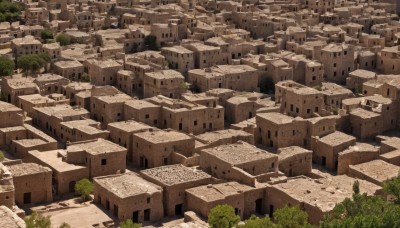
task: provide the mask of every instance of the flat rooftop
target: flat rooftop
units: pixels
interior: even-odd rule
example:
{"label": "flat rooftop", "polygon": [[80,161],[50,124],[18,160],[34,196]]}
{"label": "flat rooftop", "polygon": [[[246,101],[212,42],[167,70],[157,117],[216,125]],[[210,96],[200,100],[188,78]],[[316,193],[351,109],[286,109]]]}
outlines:
{"label": "flat rooftop", "polygon": [[157,131],[149,131],[137,133],[136,132],[135,136],[143,139],[149,142],[154,144],[159,143],[164,143],[177,141],[184,140],[194,140],[194,139],[186,134],[174,131],[167,131],[159,130]]}
{"label": "flat rooftop", "polygon": [[27,152],[32,156],[33,156],[45,164],[53,170],[60,173],[67,172],[75,170],[84,169],[86,169],[86,167],[72,164],[62,161],[62,157],[58,155],[66,152],[63,150],[58,150],[46,151],[42,152],[35,150]]}
{"label": "flat rooftop", "polygon": [[102,139],[98,138],[100,139],[88,141],[75,143],[68,146],[67,148],[67,152],[74,152],[85,151],[90,154],[94,155],[106,153],[110,153],[117,152],[126,151],[126,148],[122,147],[117,144],[114,143],[107,140]]}
{"label": "flat rooftop", "polygon": [[265,160],[266,159],[276,158],[279,156],[260,149],[250,144],[240,141],[238,142],[233,144],[224,145],[212,148],[207,149],[203,149],[202,152],[207,152],[205,153],[211,154],[220,159],[230,164],[234,165],[238,165],[247,163],[255,161]]}
{"label": "flat rooftop", "polygon": [[400,167],[389,163],[382,160],[374,160],[372,161],[355,165],[351,165],[350,164],[349,169],[355,170],[361,173],[366,176],[378,181],[378,182],[382,183],[387,180],[394,178],[398,176],[400,172]]}
{"label": "flat rooftop", "polygon": [[170,186],[183,183],[203,180],[212,178],[211,176],[204,172],[200,170],[196,170],[195,168],[191,168],[178,164],[180,165],[175,165],[163,166],[150,169],[142,170],[141,174],[157,181],[163,184],[163,185]]}
{"label": "flat rooftop", "polygon": [[247,132],[241,130],[227,129],[225,130],[221,130],[209,132],[204,133],[196,136],[197,137],[195,138],[203,143],[209,144],[217,141],[223,139],[227,139],[239,136],[246,137],[252,137],[253,135]]}
{"label": "flat rooftop", "polygon": [[50,170],[49,168],[39,165],[35,163],[20,163],[22,164],[17,164],[9,166],[9,171],[13,174],[11,175],[15,177],[22,176],[36,174],[45,172],[49,172]]}
{"label": "flat rooftop", "polygon": [[69,61],[59,61],[53,64],[56,66],[62,68],[69,68],[82,67],[83,69],[83,63],[82,65],[79,61],[73,60]]}
{"label": "flat rooftop", "polygon": [[258,112],[257,117],[268,121],[277,124],[286,124],[291,123],[294,119],[295,118],[279,113],[275,112],[272,112],[268,113],[259,113]]}
{"label": "flat rooftop", "polygon": [[153,72],[149,72],[145,74],[148,78],[149,77],[157,79],[182,79],[183,81],[184,77],[180,72],[173,70],[163,70],[161,71]]}
{"label": "flat rooftop", "polygon": [[116,128],[129,133],[136,132],[144,131],[147,130],[152,129],[154,128],[150,126],[142,123],[131,120],[128,121],[116,122],[108,124],[108,130],[110,130],[110,128]]}
{"label": "flat rooftop", "polygon": [[143,100],[139,100],[133,99],[125,102],[125,106],[127,106],[136,110],[139,110],[147,108],[157,108],[161,107],[157,105],[150,102]]}
{"label": "flat rooftop", "polygon": [[98,177],[94,178],[94,181],[113,194],[120,198],[126,198],[143,194],[147,194],[151,195],[157,192],[162,192],[162,188],[146,180],[134,173],[127,173],[123,174]]}
{"label": "flat rooftop", "polygon": [[45,107],[35,107],[34,109],[38,111],[46,114],[49,116],[54,116],[60,119],[63,119],[64,117],[73,116],[82,116],[89,115],[89,113],[86,109],[78,107],[73,107],[69,105],[55,105],[57,106]]}
{"label": "flat rooftop", "polygon": [[357,108],[350,111],[350,115],[358,117],[362,119],[368,119],[380,117],[381,115],[377,113],[366,110],[362,108]]}
{"label": "flat rooftop", "polygon": [[118,93],[113,95],[109,95],[101,96],[97,97],[97,99],[102,101],[108,104],[117,103],[125,103],[125,102],[133,99],[132,97],[126,94],[122,93]]}
{"label": "flat rooftop", "polygon": [[[303,202],[319,208],[324,212],[330,212],[335,206],[335,205],[341,202],[346,198],[351,198],[353,193],[352,185],[356,179],[343,175],[338,176],[332,176],[328,178],[323,178],[316,180],[304,176],[289,179],[285,182],[272,185],[272,188],[275,188],[285,193],[290,197],[300,202]],[[364,180],[358,180],[360,184],[360,192],[369,195],[375,194],[375,193],[382,188],[379,186]]]}
{"label": "flat rooftop", "polygon": [[380,155],[380,159],[381,158],[385,160],[388,160],[400,157],[400,150],[396,150],[386,153]]}
{"label": "flat rooftop", "polygon": [[209,202],[213,202],[226,199],[227,198],[231,196],[243,194],[243,192],[249,191],[255,188],[246,185],[240,184],[236,182],[228,182],[226,183],[217,184],[211,185],[205,185],[188,189],[185,191],[190,194],[191,194],[204,201]]}
{"label": "flat rooftop", "polygon": [[380,147],[376,146],[366,143],[357,143],[353,146],[351,146],[347,149],[339,153],[340,154],[356,153],[359,152],[374,152],[378,154],[379,154],[379,148]]}
{"label": "flat rooftop", "polygon": [[19,108],[11,104],[6,102],[0,101],[0,113],[11,112],[19,112],[21,111],[22,113],[22,109]]}
{"label": "flat rooftop", "polygon": [[177,53],[182,54],[193,54],[193,51],[190,50],[185,48],[186,47],[180,46],[174,46],[170,47],[165,47],[160,50],[166,50],[168,51]]}
{"label": "flat rooftop", "polygon": [[43,141],[45,140],[39,139],[22,139],[18,140],[13,140],[13,143],[18,144],[24,147],[34,147],[34,146],[46,144],[47,142]]}
{"label": "flat rooftop", "polygon": [[301,147],[295,146],[291,146],[289,147],[279,148],[278,151],[279,160],[281,161],[294,156],[304,154],[312,154],[312,151]]}
{"label": "flat rooftop", "polygon": [[350,135],[348,135],[339,131],[336,131],[319,139],[319,141],[326,144],[331,146],[335,146],[355,140],[356,138]]}

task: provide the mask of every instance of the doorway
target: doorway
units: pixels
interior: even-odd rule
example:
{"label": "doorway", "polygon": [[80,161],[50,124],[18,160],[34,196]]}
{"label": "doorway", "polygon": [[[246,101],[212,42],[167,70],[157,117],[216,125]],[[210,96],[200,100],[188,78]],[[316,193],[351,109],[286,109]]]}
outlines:
{"label": "doorway", "polygon": [[139,223],[139,211],[135,211],[134,213],[133,211],[132,217],[132,221],[135,223]]}
{"label": "doorway", "polygon": [[175,207],[175,215],[177,216],[182,215],[183,211],[183,204],[177,204]]}
{"label": "doorway", "polygon": [[257,199],[255,203],[256,204],[256,208],[255,209],[256,213],[261,214],[262,214],[262,199]]}
{"label": "doorway", "polygon": [[31,202],[31,192],[26,192],[28,193],[24,193],[23,198],[23,203],[26,204],[30,204]]}

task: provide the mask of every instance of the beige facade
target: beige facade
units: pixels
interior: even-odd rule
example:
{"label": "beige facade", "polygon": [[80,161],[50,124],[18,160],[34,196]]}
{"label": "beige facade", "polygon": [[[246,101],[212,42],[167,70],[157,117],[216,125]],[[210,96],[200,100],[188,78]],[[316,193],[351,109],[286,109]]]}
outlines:
{"label": "beige facade", "polygon": [[181,94],[185,92],[187,89],[186,83],[184,82],[184,78],[182,74],[177,71],[173,70],[165,70],[163,71],[146,73],[143,79],[144,85],[144,97],[146,98],[161,95],[172,98],[180,98]]}
{"label": "beige facade", "polygon": [[297,145],[301,145],[306,146],[307,142],[304,141],[306,133],[306,122],[294,118],[280,113],[273,112],[271,113],[260,113],[256,115],[256,123],[259,130],[259,142],[266,146],[278,148],[292,146]]}
{"label": "beige facade", "polygon": [[87,68],[87,72],[90,78],[93,85],[100,86],[111,85],[115,85],[117,80],[117,73],[118,71],[123,69],[122,65],[116,61],[111,59],[106,60],[102,61],[92,60],[85,64]]}
{"label": "beige facade", "polygon": [[152,103],[144,100],[130,100],[124,103],[124,119],[127,120],[132,120],[156,127],[161,126],[162,122],[160,121],[161,117],[161,106]]}
{"label": "beige facade", "polygon": [[313,151],[314,151],[313,158],[313,162],[321,165],[327,168],[327,169],[336,171],[338,168],[338,159],[339,153],[354,145],[356,141],[356,138],[350,135],[337,131],[321,138],[316,138]]}
{"label": "beige facade", "polygon": [[38,87],[34,82],[34,78],[30,77],[16,76],[12,76],[14,77],[2,77],[1,86],[1,92],[5,99],[5,101],[15,105],[19,104],[18,103],[18,96],[23,95],[29,95],[37,93],[39,93],[39,89]]}
{"label": "beige facade", "polygon": [[371,161],[377,159],[381,156],[380,155],[379,147],[370,144],[364,143],[357,143],[353,146],[351,146],[347,149],[339,153],[338,160],[338,165],[337,174],[340,175],[348,175],[350,165],[356,165],[362,163]]}
{"label": "beige facade", "polygon": [[17,58],[18,57],[23,55],[36,54],[41,54],[42,52],[42,43],[38,40],[37,40],[32,36],[26,36],[22,38],[13,39],[11,43],[11,47],[13,52],[13,56]]}
{"label": "beige facade", "polygon": [[0,128],[10,127],[21,126],[23,123],[25,117],[24,116],[23,110],[11,104],[1,101],[0,102]]}
{"label": "beige facade", "polygon": [[348,45],[344,45],[330,44],[322,49],[320,53],[317,52],[316,59],[321,62],[324,66],[324,72],[325,70],[324,76],[325,80],[341,84],[344,84],[349,73],[355,70],[354,57],[354,47]]}
{"label": "beige facade", "polygon": [[194,154],[195,144],[195,140],[187,135],[183,133],[172,131],[166,131],[158,130],[154,131],[150,130],[145,132],[139,133],[134,134],[132,140],[132,154],[128,157],[131,157],[134,165],[144,169],[179,163],[177,157],[182,157],[182,156],[186,158],[190,157]]}
{"label": "beige facade", "polygon": [[313,117],[317,114],[321,113],[324,106],[324,98],[323,94],[319,91],[315,89],[301,85],[292,81],[283,81],[276,84],[275,94],[275,98],[276,102],[281,104],[281,112],[286,113],[287,115],[296,117],[299,116],[303,118],[308,118]]}
{"label": "beige facade", "polygon": [[124,110],[125,102],[132,100],[134,99],[126,94],[119,92],[115,87],[107,86],[105,87],[96,87],[92,88],[91,92],[90,103],[90,114],[91,118],[101,123],[104,128],[107,124],[124,120]]}
{"label": "beige facade", "polygon": [[224,59],[221,49],[218,47],[211,46],[200,43],[195,43],[191,44],[187,44],[181,45],[184,47],[194,52],[194,68],[196,69],[200,69],[212,67],[213,65],[220,64],[225,64],[229,61],[226,59]]}
{"label": "beige facade", "polygon": [[124,173],[126,168],[126,157],[127,149],[109,141],[101,139],[87,141],[78,142],[68,145],[66,150],[65,161],[68,163],[86,166],[89,171],[89,178],[120,173]]}
{"label": "beige facade", "polygon": [[224,129],[224,111],[223,107],[218,105],[214,107],[214,104],[209,104],[209,106],[205,106],[187,102],[180,100],[172,99],[162,96],[156,96],[146,100],[152,103],[161,106],[161,117],[160,119],[161,123],[157,122],[160,128],[170,128],[175,130],[184,132],[189,133],[200,134],[209,131],[220,130]]}
{"label": "beige facade", "polygon": [[202,150],[200,156],[200,166],[205,172],[209,173],[218,178],[235,181],[252,186],[255,186],[256,179],[264,180],[276,175],[278,168],[278,156],[274,154],[259,149],[254,146],[244,142],[240,141],[235,143]]}
{"label": "beige facade", "polygon": [[312,169],[312,151],[297,146],[278,148],[279,166],[279,171],[283,172],[287,177],[290,177],[310,174]]}
{"label": "beige facade", "polygon": [[52,172],[49,168],[41,166],[37,164],[33,163],[23,163],[19,164],[11,165],[9,169],[12,175],[15,189],[15,201],[17,205],[22,206],[29,204],[45,203],[49,203],[53,201],[52,194],[51,186],[52,180]]}
{"label": "beige facade", "polygon": [[46,107],[37,107],[33,108],[34,112],[32,120],[33,124],[37,126],[46,132],[50,133],[58,138],[61,138],[61,123],[67,121],[80,120],[85,118],[89,118],[89,112],[85,109],[79,108],[75,108],[69,105],[56,105],[58,106]]}
{"label": "beige facade", "polygon": [[107,210],[112,212],[115,217],[123,221],[130,219],[135,223],[155,222],[163,218],[163,192],[162,188],[140,177],[134,173],[128,173],[124,174],[121,174],[99,177],[94,178],[94,201],[102,206]]}
{"label": "beige facade", "polygon": [[84,65],[77,61],[59,61],[55,63],[54,64],[54,72],[72,81],[81,81],[82,77],[82,76],[84,73]]}
{"label": "beige facade", "polygon": [[131,120],[128,121],[124,121],[112,123],[108,124],[107,128],[110,133],[109,137],[111,141],[117,144],[126,148],[127,150],[127,158],[128,160],[132,160],[132,155],[135,144],[134,146],[133,141],[133,135],[136,133],[148,131],[154,128],[152,127],[142,123]]}
{"label": "beige facade", "polygon": [[218,205],[226,204],[231,206],[235,209],[235,213],[242,218],[247,218],[251,215],[256,214],[263,214],[266,207],[264,199],[265,192],[263,188],[256,188],[234,182],[228,182],[219,184],[207,185],[191,188],[186,190],[186,199],[187,209],[195,212],[206,219],[211,209]]}
{"label": "beige facade", "polygon": [[168,166],[163,166],[155,168],[143,170],[140,173],[143,178],[163,188],[163,198],[164,216],[182,216],[185,211],[187,211],[186,199],[186,195],[185,190],[195,187],[212,183],[211,176],[199,170],[195,170],[194,168],[189,168],[182,165],[170,165]]}
{"label": "beige facade", "polygon": [[64,159],[63,154],[65,154],[65,150],[52,150],[44,151],[32,150],[28,152],[28,161],[36,163],[49,168],[52,170],[52,187],[54,196],[62,196],[75,193],[75,189],[74,189],[76,182],[84,178],[89,178],[89,171],[87,167],[82,164],[76,164],[78,165],[67,163]]}
{"label": "beige facade", "polygon": [[205,92],[211,89],[220,88],[225,88],[240,91],[244,91],[253,92],[259,90],[258,85],[258,72],[255,68],[245,65],[218,65],[207,68],[190,70],[188,76],[188,82],[193,85],[196,91],[201,92]]}
{"label": "beige facade", "polygon": [[174,46],[172,47],[165,47],[161,49],[161,54],[164,55],[171,69],[177,69],[180,73],[185,74],[190,70],[194,69],[194,55],[193,51],[187,49],[181,46]]}

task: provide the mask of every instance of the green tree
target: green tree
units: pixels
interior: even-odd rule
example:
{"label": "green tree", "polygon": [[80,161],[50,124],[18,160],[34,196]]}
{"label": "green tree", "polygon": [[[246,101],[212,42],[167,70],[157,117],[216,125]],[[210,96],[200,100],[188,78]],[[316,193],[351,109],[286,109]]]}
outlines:
{"label": "green tree", "polygon": [[149,50],[151,50],[158,51],[159,49],[159,47],[158,47],[156,42],[157,38],[157,37],[153,35],[149,35],[145,37],[145,44]]}
{"label": "green tree", "polygon": [[84,73],[83,73],[80,80],[82,82],[90,82],[91,80],[88,74]]}
{"label": "green tree", "polygon": [[13,74],[15,67],[15,65],[13,61],[6,57],[2,56],[0,56],[0,77],[3,76],[9,76]]}
{"label": "green tree", "polygon": [[5,158],[4,152],[0,150],[0,162],[2,162]]}
{"label": "green tree", "polygon": [[276,210],[273,215],[273,219],[275,223],[278,227],[287,228],[314,227],[308,223],[308,215],[305,211],[299,210],[301,209],[297,206],[293,206],[291,207],[286,205],[285,207]]}
{"label": "green tree", "polygon": [[357,179],[355,182],[354,180],[353,187],[353,193],[355,194],[359,194],[360,193],[360,189],[359,182]]}
{"label": "green tree", "polygon": [[79,181],[75,184],[75,192],[80,195],[81,195],[82,201],[87,201],[91,199],[90,194],[93,190],[93,183],[89,180],[85,178]]}
{"label": "green tree", "polygon": [[68,36],[64,34],[61,34],[56,37],[56,41],[60,43],[61,47],[62,46],[70,45],[71,43],[71,38]]}
{"label": "green tree", "polygon": [[[326,215],[321,224],[321,228],[354,228],[352,227],[369,228],[381,227],[383,228],[400,227],[400,205],[383,200],[380,196],[367,196],[365,193],[360,195],[359,186],[356,181],[353,185],[353,189],[354,193],[351,199],[347,198],[341,203],[336,205],[332,212]],[[394,195],[399,192],[398,178],[384,183],[384,189],[386,194],[392,194]]]}
{"label": "green tree", "polygon": [[134,223],[131,219],[130,219],[126,220],[127,221],[121,223],[120,226],[122,228],[140,228],[141,226],[141,224]]}
{"label": "green tree", "polygon": [[45,217],[35,211],[34,210],[30,217],[25,218],[26,228],[51,228],[51,222],[49,217]]}
{"label": "green tree", "polygon": [[43,54],[33,54],[29,55],[24,55],[20,57],[18,57],[17,61],[17,65],[19,69],[23,69],[21,70],[26,74],[35,74],[42,68],[50,61],[50,59],[47,55]]}
{"label": "green tree", "polygon": [[24,8],[23,4],[18,3],[9,1],[2,0],[4,1],[0,1],[0,22],[9,21],[17,21],[19,18],[21,12]]}
{"label": "green tree", "polygon": [[44,29],[41,33],[41,38],[46,41],[49,39],[53,39],[54,37],[53,32],[49,29]]}
{"label": "green tree", "polygon": [[222,205],[217,205],[216,207],[212,208],[208,216],[208,224],[209,224],[211,228],[228,228],[236,226],[236,224],[240,221],[240,217],[239,216],[235,214],[234,208],[226,204]]}
{"label": "green tree", "polygon": [[400,175],[395,178],[391,180],[386,181],[384,184],[384,189],[387,194],[392,195],[396,198],[395,201],[396,204],[400,204]]}
{"label": "green tree", "polygon": [[263,217],[265,218],[260,218],[254,215],[253,215],[247,220],[245,220],[243,225],[238,225],[238,228],[277,228],[277,226],[272,222],[268,216]]}

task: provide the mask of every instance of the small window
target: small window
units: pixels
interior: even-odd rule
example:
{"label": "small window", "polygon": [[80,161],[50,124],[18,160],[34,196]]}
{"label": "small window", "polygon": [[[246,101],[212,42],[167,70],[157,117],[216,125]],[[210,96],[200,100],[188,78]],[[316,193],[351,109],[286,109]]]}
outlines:
{"label": "small window", "polygon": [[194,121],[194,126],[197,126],[197,120]]}
{"label": "small window", "polygon": [[106,165],[107,163],[107,159],[102,159],[101,161],[101,165]]}
{"label": "small window", "polygon": [[149,114],[146,114],[145,117],[147,120],[149,118]]}

